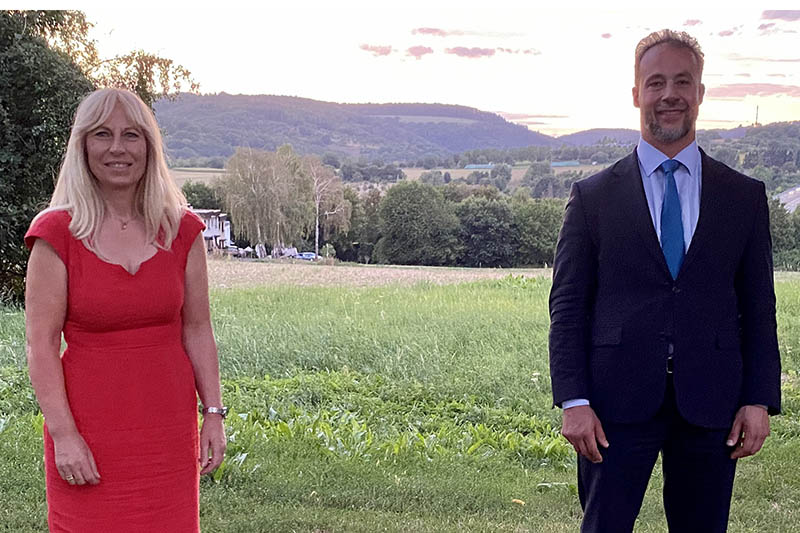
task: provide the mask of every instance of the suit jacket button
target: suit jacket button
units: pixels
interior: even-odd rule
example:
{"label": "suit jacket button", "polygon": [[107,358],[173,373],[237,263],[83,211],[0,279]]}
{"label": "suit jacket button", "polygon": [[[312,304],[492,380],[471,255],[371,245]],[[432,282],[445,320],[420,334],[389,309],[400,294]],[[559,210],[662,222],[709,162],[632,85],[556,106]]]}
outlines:
{"label": "suit jacket button", "polygon": [[676,294],[680,293],[681,291],[681,289],[679,287],[675,286],[672,287],[672,292]]}

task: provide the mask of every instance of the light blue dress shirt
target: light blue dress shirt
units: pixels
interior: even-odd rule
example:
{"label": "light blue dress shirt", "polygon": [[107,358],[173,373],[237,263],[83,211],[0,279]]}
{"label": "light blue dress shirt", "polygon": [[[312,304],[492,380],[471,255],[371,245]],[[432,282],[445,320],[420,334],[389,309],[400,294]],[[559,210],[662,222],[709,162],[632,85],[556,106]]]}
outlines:
{"label": "light blue dress shirt", "polygon": [[[681,166],[675,170],[674,175],[680,201],[684,239],[684,251],[688,250],[698,222],[702,181],[702,167],[700,153],[695,140],[672,158],[680,162]],[[661,213],[666,183],[666,179],[663,172],[659,167],[664,161],[670,158],[641,138],[637,146],[638,162],[646,199],[654,228],[660,243],[661,235]],[[574,399],[562,402],[562,409],[589,404],[588,399]]]}

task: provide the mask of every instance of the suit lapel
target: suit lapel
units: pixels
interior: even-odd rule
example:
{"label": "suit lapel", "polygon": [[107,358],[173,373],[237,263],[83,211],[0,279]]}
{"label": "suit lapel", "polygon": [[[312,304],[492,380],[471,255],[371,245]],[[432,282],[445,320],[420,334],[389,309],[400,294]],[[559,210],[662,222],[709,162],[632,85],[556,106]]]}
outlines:
{"label": "suit lapel", "polygon": [[623,159],[614,167],[613,171],[617,176],[621,186],[620,196],[628,217],[641,238],[645,249],[650,253],[665,275],[671,278],[653,223],[647,203],[642,181],[636,150],[631,154]]}
{"label": "suit lapel", "polygon": [[721,206],[716,200],[722,197],[717,190],[721,185],[719,178],[711,167],[711,160],[701,148],[701,190],[698,222],[688,250],[680,271],[679,276],[690,267],[701,249],[709,245],[713,239],[712,234],[713,230],[712,225],[714,220],[722,220]]}

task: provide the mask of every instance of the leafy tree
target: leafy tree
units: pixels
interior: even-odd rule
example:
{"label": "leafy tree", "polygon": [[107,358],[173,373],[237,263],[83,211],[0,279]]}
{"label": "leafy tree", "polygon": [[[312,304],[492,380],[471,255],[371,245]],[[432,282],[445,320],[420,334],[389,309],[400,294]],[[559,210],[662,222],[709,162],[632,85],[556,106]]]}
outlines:
{"label": "leafy tree", "polygon": [[492,199],[480,196],[471,196],[456,206],[456,212],[460,222],[460,236],[464,252],[462,264],[473,267],[512,267],[516,238],[512,224],[512,212],[507,200],[503,197]]}
{"label": "leafy tree", "polygon": [[792,215],[784,207],[779,200],[774,198],[769,200],[769,208],[770,230],[773,245],[773,249],[775,253],[783,252],[794,249],[798,246],[798,236],[796,232]]}
{"label": "leafy tree", "polygon": [[515,256],[515,264],[519,266],[536,265],[546,265],[552,263],[559,231],[563,220],[564,204],[563,200],[537,199],[526,199],[521,196],[515,196],[511,205],[514,225],[517,232],[518,243]]}
{"label": "leafy tree", "polygon": [[400,183],[390,188],[381,202],[379,210],[382,236],[376,247],[376,256],[381,263],[421,265],[438,265],[453,264],[459,255],[458,235],[458,219],[438,188],[415,181]]}
{"label": "leafy tree", "polygon": [[79,11],[52,10],[54,11],[9,11],[4,13],[18,21],[22,26],[43,37],[54,50],[61,52],[70,58],[97,87],[115,87],[126,88],[138,94],[147,105],[151,107],[155,101],[161,98],[173,98],[184,88],[195,92],[199,87],[187,69],[169,59],[141,50],[135,50],[125,54],[109,58],[101,58],[98,52],[96,41],[88,36],[93,24],[87,20],[85,14]]}
{"label": "leafy tree", "polygon": [[[52,191],[69,134],[73,114],[81,98],[93,89],[92,84],[67,56],[50,48],[41,33],[43,21],[31,20],[13,12],[0,11],[0,297],[21,302],[24,289],[24,279],[28,255],[23,244],[23,236],[35,214],[44,207]],[[58,21],[48,20],[46,27],[56,31]]]}
{"label": "leafy tree", "polygon": [[276,246],[297,242],[314,225],[312,184],[301,171],[301,160],[288,144],[273,152],[241,148],[228,161],[227,172],[220,182],[220,189],[224,191],[223,203],[237,226],[237,234],[256,243],[269,243]]}
{"label": "leafy tree", "polygon": [[182,187],[182,191],[186,197],[188,203],[195,209],[222,209],[222,202],[215,190],[202,182],[193,182],[190,180],[184,183]]}
{"label": "leafy tree", "polygon": [[419,178],[420,182],[431,185],[438,186],[442,185],[445,183],[443,175],[441,171],[437,170],[434,170],[421,173]]}

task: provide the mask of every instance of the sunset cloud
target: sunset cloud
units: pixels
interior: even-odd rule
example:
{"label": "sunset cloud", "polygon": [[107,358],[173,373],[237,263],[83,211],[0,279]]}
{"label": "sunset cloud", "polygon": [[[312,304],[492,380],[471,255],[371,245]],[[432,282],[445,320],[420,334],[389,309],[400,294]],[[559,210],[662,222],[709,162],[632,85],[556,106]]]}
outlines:
{"label": "sunset cloud", "polygon": [[725,30],[720,32],[717,34],[721,37],[726,37],[734,35],[734,31],[732,30]]}
{"label": "sunset cloud", "polygon": [[375,57],[386,56],[392,53],[392,47],[390,46],[371,45],[365,44],[361,44],[359,49],[372,53]]}
{"label": "sunset cloud", "polygon": [[461,32],[449,32],[445,30],[438,28],[430,28],[425,27],[412,30],[412,34],[429,35],[440,37],[445,37],[449,35],[461,35]]}
{"label": "sunset cloud", "polygon": [[775,58],[763,57],[741,56],[737,54],[729,54],[728,59],[735,61],[763,62],[791,63],[795,63],[800,62],[800,57],[796,58]]}
{"label": "sunset cloud", "polygon": [[785,78],[786,76],[785,74],[781,73],[775,73],[771,74],[768,74],[769,77],[776,77]]}
{"label": "sunset cloud", "polygon": [[604,33],[600,36],[604,39],[610,39],[612,36],[612,34],[608,33]]}
{"label": "sunset cloud", "polygon": [[773,23],[765,23],[758,26],[759,31],[760,30],[766,30],[775,26],[777,24]]}
{"label": "sunset cloud", "polygon": [[495,55],[495,49],[491,48],[483,48],[473,47],[471,48],[463,47],[446,48],[444,53],[456,55],[460,57],[473,58],[490,57]]}
{"label": "sunset cloud", "polygon": [[438,37],[463,36],[499,37],[519,37],[525,35],[521,33],[497,32],[483,32],[464,30],[447,30],[440,28],[420,27],[422,28],[415,28],[410,32],[414,35],[426,35]]}
{"label": "sunset cloud", "polygon": [[701,22],[703,21],[696,19],[689,19],[685,21],[683,25],[686,26],[695,26],[703,23]]}
{"label": "sunset cloud", "polygon": [[761,18],[768,20],[780,20],[787,21],[791,22],[800,20],[800,10],[764,10],[762,14]]}
{"label": "sunset cloud", "polygon": [[425,55],[433,53],[433,49],[429,47],[423,46],[414,46],[407,49],[407,55],[415,57],[418,60],[422,58]]}
{"label": "sunset cloud", "polygon": [[764,83],[754,83],[750,84],[730,84],[712,88],[706,92],[706,96],[713,98],[743,98],[747,96],[763,96],[784,95],[792,97],[800,97],[800,86],[792,85],[784,85]]}
{"label": "sunset cloud", "polygon": [[540,55],[542,53],[538,50],[534,49],[517,49],[503,48],[501,47],[496,49],[497,52],[512,54]]}

